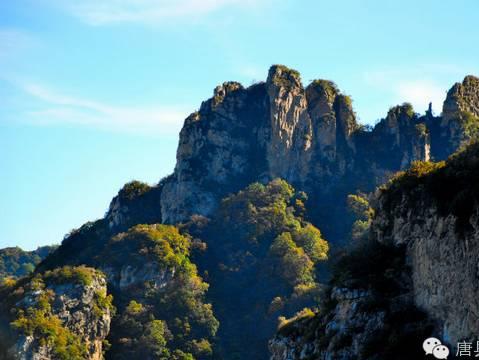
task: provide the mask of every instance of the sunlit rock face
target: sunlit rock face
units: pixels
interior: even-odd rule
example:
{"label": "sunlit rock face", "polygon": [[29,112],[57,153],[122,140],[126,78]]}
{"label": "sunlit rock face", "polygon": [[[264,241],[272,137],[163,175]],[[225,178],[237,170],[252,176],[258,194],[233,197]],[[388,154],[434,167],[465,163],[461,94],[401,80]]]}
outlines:
{"label": "sunlit rock face", "polygon": [[468,116],[477,116],[478,110],[479,80],[472,76],[467,76],[462,83],[454,85],[447,95],[442,116],[435,116],[430,109],[422,117],[407,103],[390,108],[386,116],[373,127],[358,124],[350,96],[343,94],[333,82],[326,80],[314,80],[305,87],[298,72],[281,65],[275,65],[270,68],[266,81],[246,87],[236,82],[225,82],[214,89],[213,97],[203,102],[197,111],[187,117],[180,133],[174,172],[146,191],[141,190],[136,196],[128,197],[123,190],[113,199],[106,217],[110,229],[116,232],[138,223],[175,223],[187,221],[194,214],[208,216],[213,213],[222,198],[245,187],[255,181],[266,182],[277,177],[283,178],[300,190],[307,192],[311,204],[309,216],[322,230],[331,243],[346,243],[351,220],[346,208],[347,195],[359,191],[368,193],[387,180],[396,172],[407,168],[415,160],[441,160],[446,158],[470,138],[472,132]]}
{"label": "sunlit rock face", "polygon": [[[451,132],[445,132],[442,117],[436,117],[430,112],[420,117],[408,103],[391,108],[385,117],[371,129],[357,123],[351,98],[343,94],[333,82],[326,80],[316,80],[304,87],[298,72],[281,65],[275,65],[270,68],[266,82],[258,83],[246,88],[235,82],[227,82],[217,87],[212,98],[202,103],[200,109],[186,119],[180,135],[175,172],[159,184],[162,221],[169,223],[184,221],[194,214],[209,215],[217,207],[219,199],[255,181],[264,182],[279,176],[308,193],[311,200],[318,204],[317,213],[312,215],[334,243],[345,235],[336,229],[334,218],[346,216],[344,212],[346,195],[359,190],[369,192],[398,170],[407,168],[412,161],[444,158],[459,146],[459,142],[452,142],[446,155],[442,145],[444,141],[450,143]],[[472,102],[475,86],[473,82],[459,94]],[[450,119],[448,127],[453,128],[458,120]],[[472,78],[467,76],[465,83],[469,84]],[[476,111],[472,105],[467,109]]]}
{"label": "sunlit rock face", "polygon": [[469,123],[468,118],[472,117],[479,117],[479,78],[469,75],[464,78],[463,83],[457,83],[448,91],[446,99],[443,105],[443,110],[441,118],[436,130],[438,139],[437,143],[441,146],[437,151],[440,158],[444,158],[457,149],[461,144],[470,140],[472,134],[469,133]]}

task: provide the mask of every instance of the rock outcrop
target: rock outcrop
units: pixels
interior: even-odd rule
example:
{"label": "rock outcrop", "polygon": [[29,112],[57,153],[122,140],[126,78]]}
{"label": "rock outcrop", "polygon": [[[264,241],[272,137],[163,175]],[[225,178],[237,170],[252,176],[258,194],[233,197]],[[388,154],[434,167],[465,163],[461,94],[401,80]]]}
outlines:
{"label": "rock outcrop", "polygon": [[479,116],[479,78],[470,75],[465,77],[462,83],[457,83],[448,91],[446,99],[443,106],[443,112],[442,117],[444,122],[448,122],[457,118],[458,114],[465,112],[468,112],[476,116]]}
{"label": "rock outcrop", "polygon": [[9,314],[15,314],[12,324],[16,332],[9,337],[13,343],[10,347],[9,358],[17,360],[30,360],[63,359],[66,354],[70,355],[72,359],[81,359],[99,360],[103,359],[103,343],[109,333],[111,317],[111,299],[107,294],[105,276],[91,268],[81,267],[79,268],[64,268],[42,274],[37,274],[28,281],[22,280],[11,289],[2,289],[3,296],[2,307],[10,307]]}
{"label": "rock outcrop", "polygon": [[446,99],[443,105],[443,110],[440,123],[437,130],[438,142],[441,148],[437,150],[443,158],[455,151],[462,143],[478,134],[470,134],[468,130],[470,119],[472,117],[479,117],[479,78],[470,75],[465,77],[462,83],[457,83],[448,91]]}
{"label": "rock outcrop", "polygon": [[358,128],[349,98],[341,94],[334,84],[326,81],[316,81],[304,89],[298,72],[276,64],[270,69],[267,81],[246,89],[237,83],[226,83],[215,89],[215,96],[203,104],[198,112],[193,114],[186,120],[180,136],[175,172],[164,184],[161,198],[163,222],[175,222],[184,220],[194,213],[208,215],[215,209],[220,198],[232,191],[236,191],[254,181],[265,181],[280,177],[294,184],[307,184],[318,178],[324,178],[326,183],[330,178],[343,176],[353,163],[354,143],[353,134]]}

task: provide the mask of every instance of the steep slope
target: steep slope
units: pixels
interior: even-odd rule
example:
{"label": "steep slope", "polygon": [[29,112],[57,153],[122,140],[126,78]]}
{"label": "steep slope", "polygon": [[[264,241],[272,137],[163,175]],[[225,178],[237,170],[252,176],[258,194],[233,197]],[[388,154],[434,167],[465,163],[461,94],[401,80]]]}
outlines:
{"label": "steep slope", "polygon": [[343,257],[335,271],[330,289],[324,297],[323,312],[311,318],[294,321],[281,331],[269,344],[273,359],[301,359],[311,357],[322,359],[366,359],[385,358],[391,359],[422,358],[421,340],[432,335],[441,339],[453,349],[459,341],[475,341],[479,328],[479,303],[476,295],[479,285],[477,274],[479,250],[479,143],[475,143],[454,155],[446,162],[433,163],[423,162],[414,163],[411,169],[396,175],[392,181],[378,191],[375,208],[376,215],[371,226],[369,240]]}

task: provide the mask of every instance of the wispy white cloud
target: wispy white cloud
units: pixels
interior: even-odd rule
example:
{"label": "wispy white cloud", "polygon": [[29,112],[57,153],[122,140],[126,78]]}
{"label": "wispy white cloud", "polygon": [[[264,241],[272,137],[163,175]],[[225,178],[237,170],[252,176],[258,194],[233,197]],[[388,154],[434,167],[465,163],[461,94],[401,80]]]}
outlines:
{"label": "wispy white cloud", "polygon": [[219,10],[230,7],[236,9],[245,8],[250,9],[271,0],[104,0],[100,1],[96,0],[84,0],[80,2],[74,2],[67,0],[52,0],[54,1],[76,17],[89,24],[97,26],[119,23],[141,23],[149,25],[158,25],[164,23],[176,23],[179,21],[195,21]]}
{"label": "wispy white cloud", "polygon": [[252,82],[255,82],[264,80],[267,75],[267,69],[264,69],[259,66],[249,63],[237,66],[233,66],[236,73],[237,73],[241,76]]}
{"label": "wispy white cloud", "polygon": [[41,85],[31,83],[22,85],[22,90],[36,101],[33,109],[26,114],[29,121],[38,125],[72,124],[97,128],[109,131],[116,131],[147,135],[177,135],[188,112],[187,107],[145,106],[139,107],[117,106],[89,99],[70,96]]}
{"label": "wispy white cloud", "polygon": [[434,112],[438,114],[442,111],[442,104],[445,99],[447,91],[455,81],[461,81],[463,76],[468,72],[463,68],[455,65],[433,64],[425,64],[427,65],[416,66],[408,68],[403,67],[380,69],[369,71],[364,73],[364,80],[367,85],[383,92],[383,97],[390,100],[390,106],[405,102],[411,103],[417,112],[422,112],[427,109],[429,102],[432,102]]}
{"label": "wispy white cloud", "polygon": [[423,81],[420,80],[416,81],[405,81],[397,83],[395,90],[399,99],[403,99],[402,101],[411,103],[415,109],[419,110],[419,111],[427,109],[430,102],[433,104],[433,109],[437,114],[441,112],[442,108],[442,104],[445,99],[447,88],[446,88],[431,81]]}

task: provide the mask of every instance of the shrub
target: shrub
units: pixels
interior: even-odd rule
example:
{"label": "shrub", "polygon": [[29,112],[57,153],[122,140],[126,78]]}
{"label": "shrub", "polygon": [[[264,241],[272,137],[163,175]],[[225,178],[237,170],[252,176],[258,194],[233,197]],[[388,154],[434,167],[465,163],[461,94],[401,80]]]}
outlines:
{"label": "shrub", "polygon": [[266,184],[254,183],[242,190],[223,199],[218,209],[205,232],[205,239],[208,243],[207,260],[209,277],[215,285],[212,289],[211,294],[215,302],[222,305],[215,310],[222,324],[220,331],[221,346],[227,354],[234,354],[235,358],[247,358],[251,351],[257,352],[257,357],[267,357],[266,351],[268,338],[272,336],[278,313],[288,317],[304,307],[314,306],[318,293],[315,279],[316,265],[327,259],[329,244],[323,239],[320,231],[305,220],[307,194],[298,192],[284,180],[276,179]]}
{"label": "shrub", "polygon": [[191,342],[191,347],[192,347],[191,351],[194,355],[202,357],[203,356],[211,356],[213,352],[212,346],[208,340],[204,339],[196,340],[196,339]]}
{"label": "shrub", "polygon": [[95,269],[87,267],[82,265],[77,267],[66,266],[45,272],[43,276],[44,280],[59,284],[72,282],[78,284],[86,286],[90,286],[92,284],[94,276],[101,273]]}
{"label": "shrub", "polygon": [[282,278],[290,284],[294,285],[302,283],[308,283],[313,281],[313,273],[312,273],[314,264],[302,248],[298,247],[293,240],[291,233],[287,232],[284,232],[275,239],[271,245],[270,252],[272,256],[278,259],[278,263],[277,270]]}
{"label": "shrub", "polygon": [[[154,286],[148,282],[133,286],[130,293],[124,292],[119,300],[124,306],[116,321],[116,325],[112,328],[111,339],[114,346],[109,355],[116,359],[128,359],[139,354],[147,358],[152,357],[162,359],[189,359],[193,350],[206,349],[206,341],[213,338],[218,328],[219,324],[213,313],[211,304],[205,303],[205,296],[208,286],[197,273],[197,268],[190,260],[192,245],[191,237],[181,233],[176,226],[158,224],[137,225],[113,237],[105,250],[109,260],[115,266],[122,266],[126,261],[135,266],[142,267],[145,260],[158,265],[158,271],[166,273],[166,281],[160,286]],[[189,351],[187,352],[176,352],[175,348]],[[137,299],[141,299],[141,304]]]}
{"label": "shrub", "polygon": [[162,265],[167,268],[174,268],[180,271],[188,272],[193,271],[192,265],[188,259],[190,252],[191,240],[188,236],[180,234],[179,230],[175,226],[159,224],[151,225],[137,225],[131,228],[126,233],[121,233],[112,238],[111,243],[119,251],[109,252],[110,260],[121,264],[126,258],[128,254],[131,262],[131,254],[124,253],[125,246],[131,247],[134,257],[136,256],[138,261],[144,262],[144,256],[151,257]]}
{"label": "shrub", "polygon": [[98,317],[102,317],[105,313],[108,310],[112,312],[115,312],[115,308],[113,305],[113,296],[110,294],[107,295],[106,291],[97,291],[95,294],[93,306],[93,310],[96,316]]}
{"label": "shrub", "polygon": [[472,139],[478,139],[479,137],[479,117],[476,116],[469,112],[462,112],[460,115],[461,120],[461,124],[464,132],[465,141],[468,141]]}
{"label": "shrub", "polygon": [[326,91],[327,95],[331,97],[339,93],[339,90],[337,86],[333,81],[320,79],[316,79],[310,84],[313,86],[322,89],[325,93]]}
{"label": "shrub", "polygon": [[347,199],[348,206],[350,210],[354,214],[355,218],[352,228],[352,238],[356,240],[363,238],[367,234],[374,215],[374,209],[370,206],[368,201],[365,195],[359,194],[356,195],[350,194]]}
{"label": "shrub", "polygon": [[148,184],[138,181],[134,180],[124,185],[124,186],[120,191],[119,193],[120,197],[123,197],[129,200],[131,200],[148,192],[151,188]]}
{"label": "shrub", "polygon": [[408,201],[410,208],[414,208],[415,204],[430,204],[438,209],[441,216],[455,215],[456,219],[455,230],[461,236],[472,228],[470,220],[475,208],[475,204],[479,201],[479,177],[479,142],[473,141],[444,161],[436,163],[428,162],[414,162],[409,170],[399,173],[385,186],[381,187],[381,198],[385,208],[392,208],[404,199]]}
{"label": "shrub", "polygon": [[296,245],[304,249],[304,250],[311,260],[315,263],[319,261],[326,260],[328,256],[329,246],[328,242],[322,238],[320,230],[315,227],[311,224],[306,224],[305,226],[300,228],[296,230],[292,233],[294,242],[296,243]]}
{"label": "shrub", "polygon": [[[276,85],[289,89],[295,85],[293,84],[297,81],[300,82],[301,80],[300,73],[297,71],[289,68],[283,65],[273,65],[272,68],[274,72],[274,76],[271,81]],[[282,74],[280,74],[275,70],[280,70]]]}
{"label": "shrub", "polygon": [[16,285],[17,281],[12,277],[6,277],[8,278],[4,278],[3,281],[2,285],[8,287],[14,287]]}
{"label": "shrub", "polygon": [[43,247],[40,247],[33,251],[24,251],[18,247],[13,247],[2,249],[0,249],[0,284],[4,278],[8,277],[19,278],[28,275],[34,271],[36,265],[37,265],[46,257],[58,247],[55,246],[47,246]]}
{"label": "shrub", "polygon": [[142,313],[144,310],[144,306],[140,303],[136,302],[135,300],[131,300],[126,309],[126,313],[132,315],[136,315]]}
{"label": "shrub", "polygon": [[307,319],[312,318],[316,315],[310,308],[305,308],[298,312],[292,317],[288,319],[282,316],[278,318],[278,330],[284,330],[284,328],[291,324],[295,323],[299,320]]}

